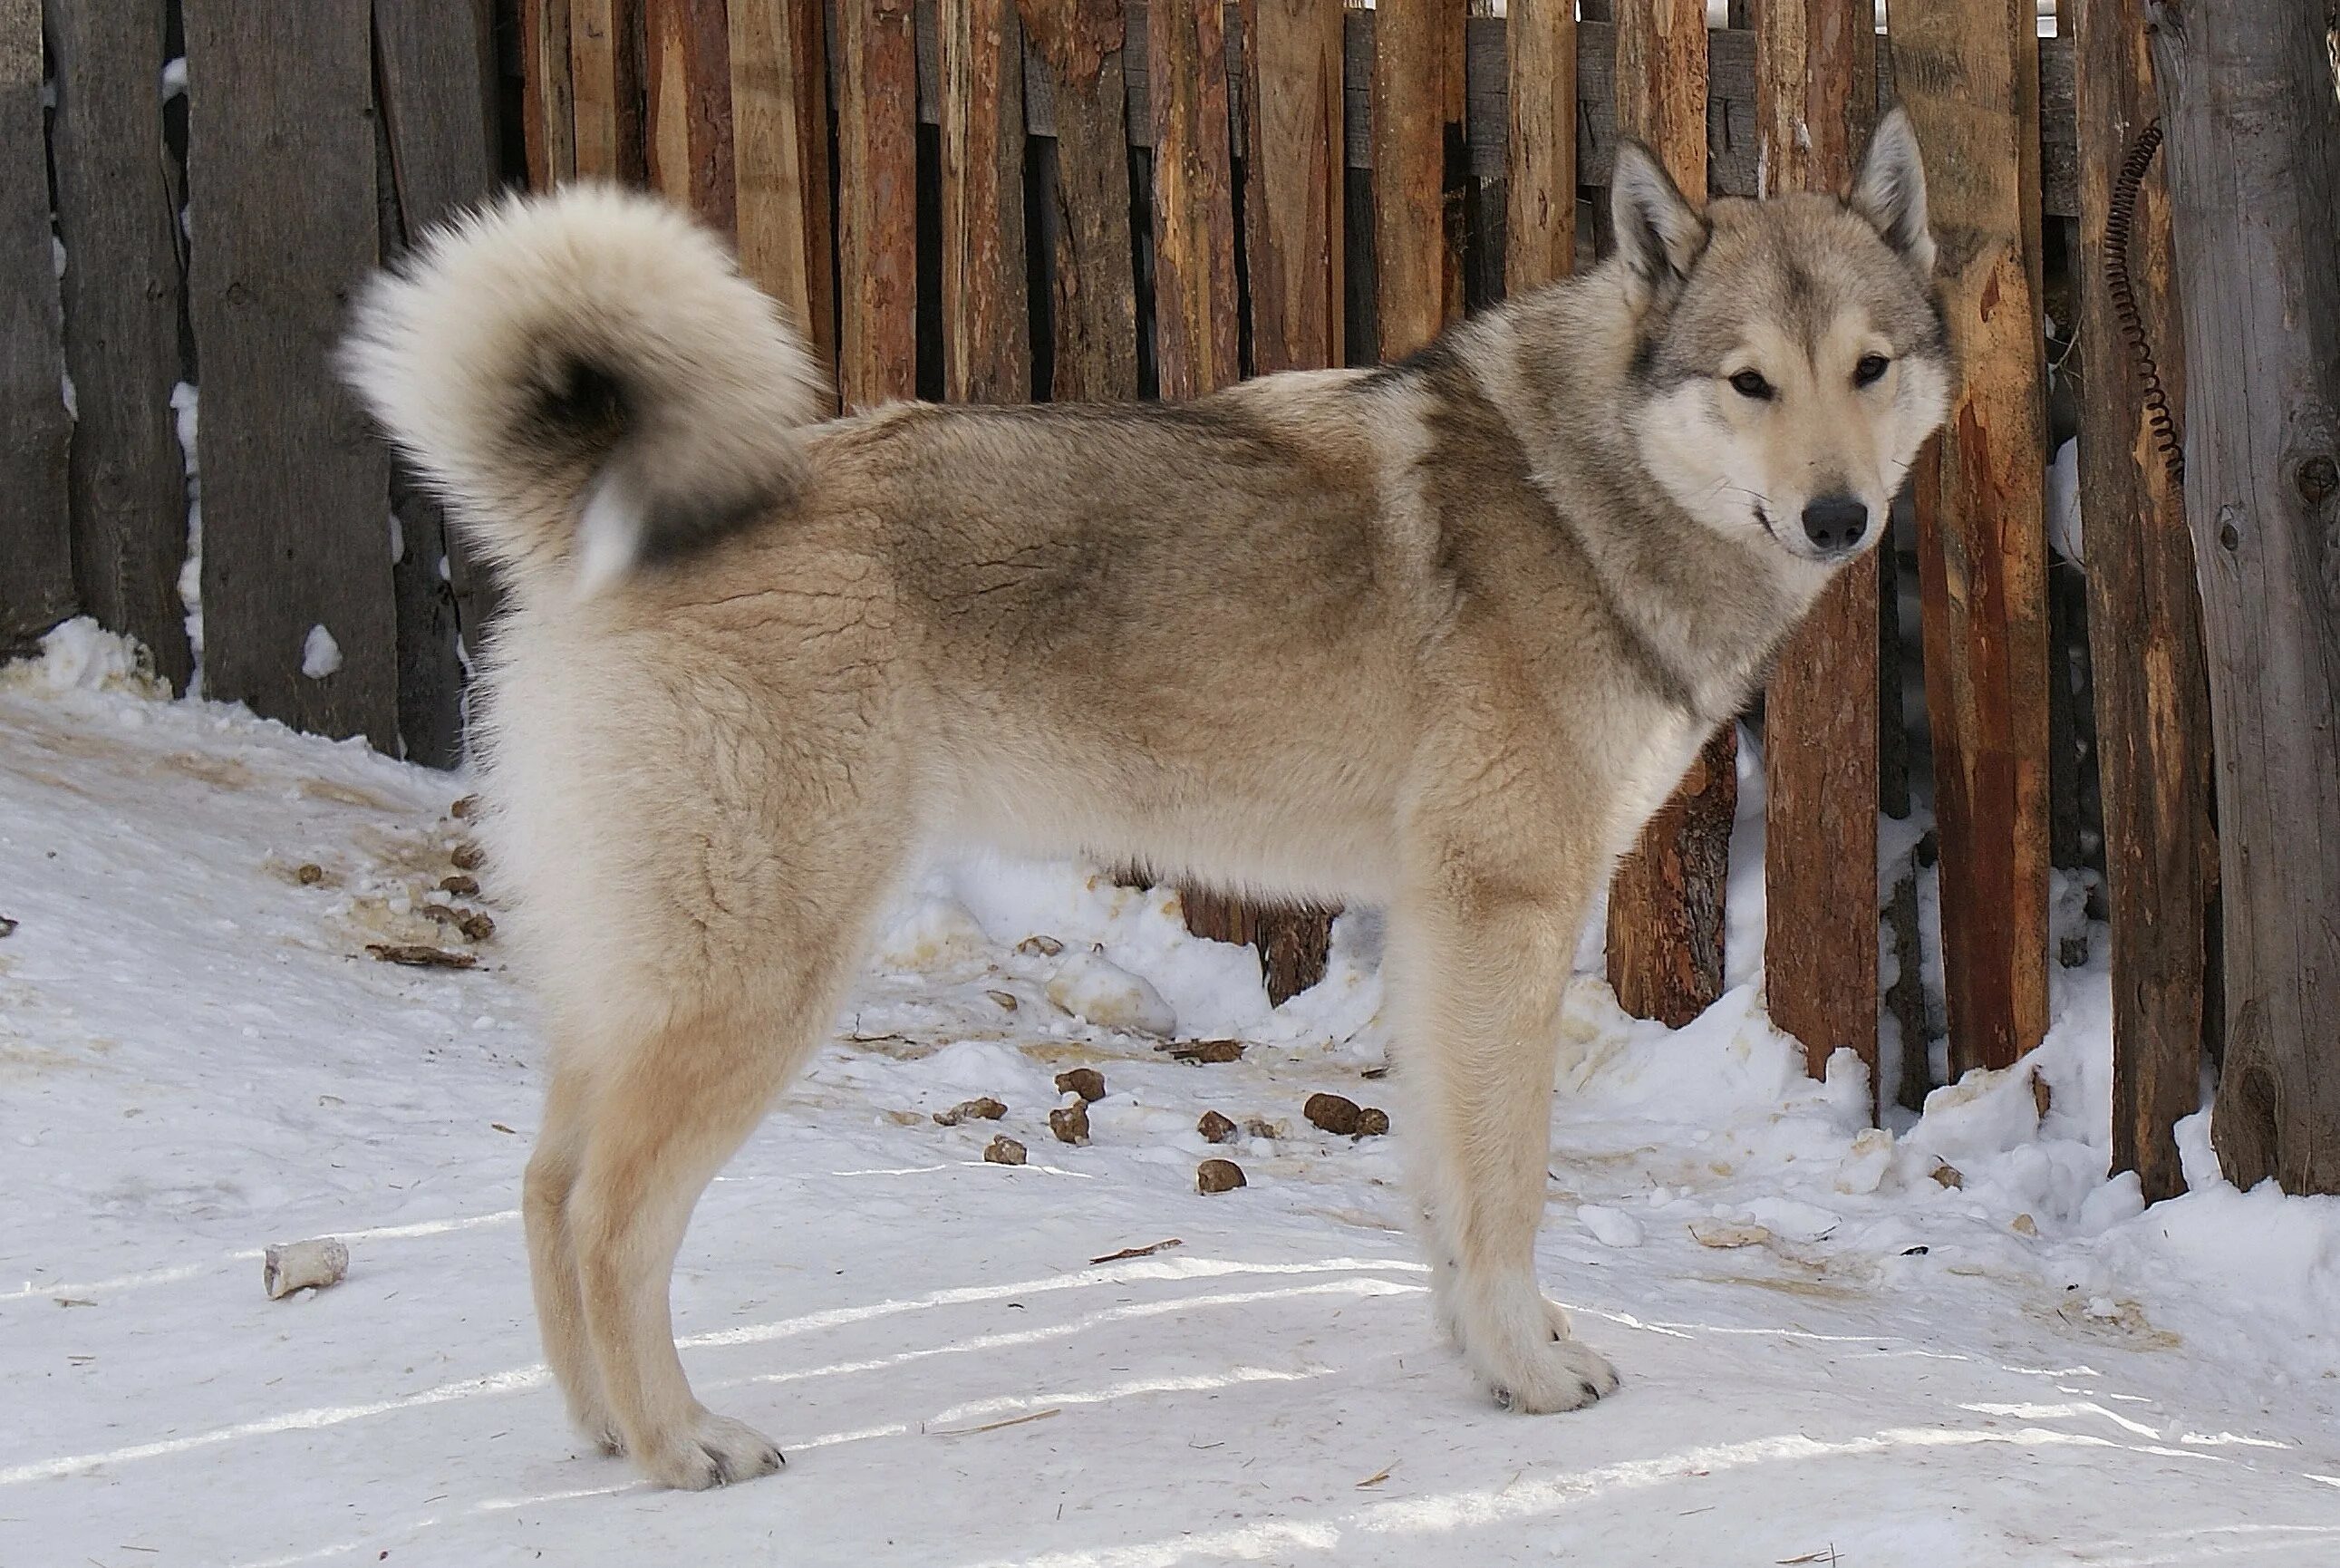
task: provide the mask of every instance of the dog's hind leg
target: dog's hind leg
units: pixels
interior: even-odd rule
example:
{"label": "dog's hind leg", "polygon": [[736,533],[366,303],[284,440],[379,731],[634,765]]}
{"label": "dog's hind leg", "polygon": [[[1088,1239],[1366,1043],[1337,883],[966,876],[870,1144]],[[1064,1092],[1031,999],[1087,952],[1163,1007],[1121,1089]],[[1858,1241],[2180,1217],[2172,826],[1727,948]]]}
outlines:
{"label": "dog's hind leg", "polygon": [[1535,1274],[1534,1245],[1543,1209],[1560,1009],[1586,899],[1581,874],[1530,878],[1472,849],[1433,843],[1423,846],[1391,915],[1387,963],[1399,1030],[1400,1059],[1412,1093],[1411,1153],[1433,1260],[1436,1308],[1478,1376],[1512,1408],[1539,1412],[1575,1409],[1614,1390],[1617,1376],[1605,1360],[1571,1336],[1565,1315],[1542,1294]]}
{"label": "dog's hind leg", "polygon": [[590,1123],[590,1082],[583,1065],[574,1060],[557,1027],[553,1032],[553,1060],[540,1131],[524,1176],[522,1209],[530,1256],[533,1297],[548,1363],[578,1430],[605,1452],[616,1453],[620,1442],[609,1412],[587,1330],[570,1206]]}

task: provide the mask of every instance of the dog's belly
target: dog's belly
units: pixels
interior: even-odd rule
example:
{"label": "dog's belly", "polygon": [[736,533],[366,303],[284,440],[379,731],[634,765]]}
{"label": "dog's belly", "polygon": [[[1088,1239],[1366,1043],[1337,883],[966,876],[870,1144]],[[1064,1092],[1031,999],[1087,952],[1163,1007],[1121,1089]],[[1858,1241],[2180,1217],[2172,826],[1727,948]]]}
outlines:
{"label": "dog's belly", "polygon": [[1384,901],[1396,880],[1397,834],[1391,792],[1357,787],[1362,780],[1323,767],[1289,767],[1232,779],[1209,769],[1183,768],[1148,759],[1113,757],[1098,747],[1078,756],[1047,756],[1042,749],[1021,749],[1013,757],[962,755],[941,834],[945,846],[977,844],[1012,853],[1050,858],[1076,857],[1234,892],[1304,901]]}

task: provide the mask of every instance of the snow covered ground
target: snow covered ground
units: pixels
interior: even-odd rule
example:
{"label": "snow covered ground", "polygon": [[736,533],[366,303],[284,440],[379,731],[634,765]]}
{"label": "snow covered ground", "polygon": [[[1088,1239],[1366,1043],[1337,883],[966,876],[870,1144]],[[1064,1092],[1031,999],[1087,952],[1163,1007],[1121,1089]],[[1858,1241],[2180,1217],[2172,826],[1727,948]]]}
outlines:
{"label": "snow covered ground", "polygon": [[[1168,902],[1068,868],[969,865],[938,871],[896,926],[819,1064],[708,1195],[674,1285],[686,1361],[704,1398],[770,1431],[790,1455],[780,1476],[705,1496],[658,1494],[570,1439],[539,1362],[514,1205],[538,1086],[530,1002],[488,938],[473,970],[400,968],[368,958],[368,943],[471,944],[418,910],[450,868],[461,783],[209,706],[146,697],[110,639],[68,630],[43,660],[1,674],[0,982],[0,1565],[360,1563],[1208,1564],[2318,1564],[2340,1562],[2340,1205],[2233,1191],[2188,1123],[2196,1191],[2148,1212],[2103,1175],[2107,1053],[2102,969],[2061,974],[2057,1028],[2031,1069],[1943,1091],[1922,1122],[1862,1138],[1858,1081],[1811,1082],[1744,987],[1677,1035],[1625,1019],[1597,978],[1578,981],[1555,1118],[1543,1275],[1627,1383],[1590,1412],[1532,1419],[1495,1410],[1432,1330],[1388,1140],[1333,1138],[1299,1114],[1318,1089],[1390,1108],[1371,918],[1344,919],[1329,982],[1271,1011],[1243,953],[1185,938]],[[1052,1004],[1049,987],[1096,1014],[1143,1001],[1175,1014],[1177,1036],[1248,1041],[1239,1062],[1188,1066]],[[350,1278],[322,1295],[264,1299],[260,1248],[327,1233],[349,1242]],[[1086,1147],[1052,1139],[1053,1075],[1081,1065],[1107,1078]],[[1206,1108],[1274,1131],[1215,1149],[1194,1130]],[[938,1126],[931,1114],[977,1095],[1006,1102],[1005,1122]],[[1250,1185],[1199,1196],[1197,1161],[1234,1157]],[[1020,1168],[979,1158],[1001,1130],[1030,1148]]]}

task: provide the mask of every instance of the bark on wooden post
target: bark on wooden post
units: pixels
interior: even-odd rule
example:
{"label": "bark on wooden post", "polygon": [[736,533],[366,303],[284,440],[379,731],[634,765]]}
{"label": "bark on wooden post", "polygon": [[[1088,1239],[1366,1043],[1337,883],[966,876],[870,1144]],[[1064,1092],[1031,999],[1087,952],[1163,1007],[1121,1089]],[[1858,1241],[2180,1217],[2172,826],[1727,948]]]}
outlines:
{"label": "bark on wooden post", "polygon": [[2150,5],[2174,216],[2175,263],[2186,337],[2186,506],[2197,562],[2216,739],[2224,922],[2226,1048],[2211,1135],[2226,1175],[2242,1187],[2272,1176],[2288,1192],[2340,1193],[2340,270],[2333,264],[2332,236],[2340,230],[2340,123],[2323,18],[2295,0]]}
{"label": "bark on wooden post", "polygon": [[1513,0],[1508,13],[1508,103],[1504,283],[1506,294],[1514,297],[1574,272],[1578,183],[1577,110],[1578,35],[1573,0]]}
{"label": "bark on wooden post", "polygon": [[836,48],[841,81],[837,104],[838,164],[838,272],[842,289],[838,379],[846,408],[856,412],[916,396],[916,52],[911,0],[838,0]]}
{"label": "bark on wooden post", "polygon": [[1374,10],[1371,114],[1379,349],[1383,360],[1396,361],[1423,346],[1462,311],[1460,227],[1449,212],[1445,180],[1449,128],[1462,120],[1466,8],[1461,0],[1386,0]]}
{"label": "bark on wooden post", "polygon": [[1056,402],[1124,401],[1136,397],[1138,386],[1134,263],[1127,212],[1130,174],[1125,124],[1125,14],[1121,0],[1020,0],[1027,80],[1044,84],[1053,105],[1054,141],[1045,159],[1052,292],[1048,303],[1055,342],[1048,395]]}
{"label": "bark on wooden post", "polygon": [[[49,7],[50,45],[58,94],[53,130],[58,232],[70,261],[61,280],[42,268],[34,284],[42,295],[63,292],[66,362],[75,392],[70,476],[74,590],[84,610],[150,649],[158,672],[183,690],[193,668],[178,582],[188,545],[185,473],[170,398],[181,376],[179,312],[183,290],[174,208],[164,174],[162,106],[155,87],[164,26],[164,0],[111,0]],[[8,145],[24,149],[10,177],[39,179],[39,11],[35,4],[29,87],[35,98],[28,123],[11,122]],[[38,568],[44,555],[27,541],[0,541],[0,570]],[[36,443],[53,435],[64,412],[56,405],[46,429],[37,417],[19,428],[13,408],[7,422],[20,438]],[[27,452],[5,465],[37,489],[40,463]],[[5,336],[12,344],[37,342],[40,332],[28,322]],[[29,358],[25,364],[52,404],[56,381],[39,376]]]}
{"label": "bark on wooden post", "polygon": [[1147,64],[1154,148],[1153,173],[1156,340],[1160,394],[1165,402],[1196,397],[1238,380],[1238,318],[1223,6],[1219,0],[1155,0],[1149,10]]}
{"label": "bark on wooden post", "polygon": [[954,402],[1022,402],[1031,392],[1024,187],[1025,150],[1021,40],[1012,0],[941,0],[938,20],[941,60],[941,273],[945,395]]}
{"label": "bark on wooden post", "polygon": [[1333,366],[1341,362],[1344,280],[1343,5],[1340,0],[1243,0],[1245,123],[1248,139],[1244,215],[1256,369],[1260,373]]}
{"label": "bark on wooden post", "polygon": [[1889,14],[1897,86],[1924,149],[1944,304],[1964,370],[1963,391],[1941,438],[1938,491],[1919,504],[1929,706],[1934,744],[1942,858],[1942,925],[1952,1071],[2010,1065],[2042,1038],[2047,1023],[2048,820],[2048,644],[2043,503],[2045,439],[2039,269],[2038,45],[2031,0],[1898,0]]}
{"label": "bark on wooden post", "polygon": [[[1835,1050],[1850,1048],[1869,1068],[1875,1112],[1879,1015],[1879,566],[1890,541],[1856,561],[1828,590],[1782,653],[1767,692],[1764,737],[1767,787],[1765,999],[1771,1020],[1804,1046],[1809,1069],[1818,1077]],[[1875,45],[1870,0],[1759,0],[1755,13],[1758,162],[1770,194],[1807,190],[1835,194],[1849,189],[1856,159],[1875,115]]]}
{"label": "bark on wooden post", "polygon": [[[2151,153],[2157,113],[2141,0],[2085,0],[2077,12],[2081,248],[2076,263],[2083,381],[2079,462],[2086,516],[2088,605],[2110,919],[2113,1019],[2113,1170],[2136,1170],[2147,1202],[2185,1191],[2172,1126],[2198,1107],[2206,1020],[2206,918],[2216,875],[2216,840],[2211,806],[2212,723],[2192,541],[2186,531],[2176,433],[2181,427],[2184,341],[2170,270],[2166,163]],[[2149,388],[2157,384],[2166,411],[2157,419]],[[2124,166],[2147,157],[2152,161],[2133,179]]]}
{"label": "bark on wooden post", "polygon": [[25,651],[40,635],[74,610],[67,475],[71,428],[62,394],[64,367],[44,161],[25,152],[41,148],[44,130],[41,6],[34,0],[0,0],[0,135],[17,152],[0,176],[0,342],[9,345],[0,356],[0,659]]}
{"label": "bark on wooden post", "polygon": [[644,0],[646,104],[645,170],[651,185],[729,239],[734,233],[737,194],[731,128],[729,28],[726,0]]}
{"label": "bark on wooden post", "polygon": [[644,169],[641,61],[639,51],[641,0],[570,0],[570,51],[575,170],[580,176],[630,183],[640,182]]}
{"label": "bark on wooden post", "polygon": [[742,271],[775,298],[807,337],[834,385],[836,360],[835,288],[828,152],[828,74],[821,0],[730,0],[729,35],[738,250]]}
{"label": "bark on wooden post", "polygon": [[[1609,893],[1608,976],[1626,1010],[1677,1027],[1689,1022],[1720,995],[1723,982],[1725,900],[1730,844],[1737,799],[1735,725],[1724,725],[1704,747],[1677,793],[1660,811],[1618,870]],[[1700,0],[1651,0],[1624,8],[1616,25],[1617,125],[1621,134],[1637,135],[1651,147],[1690,200],[1700,203],[1707,191],[1708,38]]]}
{"label": "bark on wooden post", "polygon": [[540,192],[574,177],[577,171],[571,59],[572,28],[569,0],[518,0],[524,84],[521,108],[522,133],[530,186]]}
{"label": "bark on wooden post", "polygon": [[377,749],[395,755],[400,733],[387,454],[327,367],[344,324],[344,292],[378,263],[376,150],[368,0],[186,0],[189,74],[203,87],[191,101],[190,192],[203,239],[191,250],[190,307],[203,380],[204,690],[315,734],[363,736]]}

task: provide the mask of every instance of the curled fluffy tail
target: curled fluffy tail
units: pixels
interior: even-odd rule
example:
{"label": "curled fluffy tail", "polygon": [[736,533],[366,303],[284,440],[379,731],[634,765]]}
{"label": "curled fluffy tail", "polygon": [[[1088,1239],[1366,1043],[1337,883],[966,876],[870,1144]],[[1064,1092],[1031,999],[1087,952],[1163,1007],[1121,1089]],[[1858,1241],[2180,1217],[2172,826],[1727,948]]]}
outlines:
{"label": "curled fluffy tail", "polygon": [[649,197],[590,185],[501,202],[433,234],[400,270],[376,278],[360,303],[341,358],[343,372],[398,445],[446,495],[477,546],[528,582],[596,592],[642,563],[692,551],[787,500],[803,481],[803,455],[792,429],[818,416],[819,401],[809,355],[770,300],[740,275],[719,242],[673,208]]}

